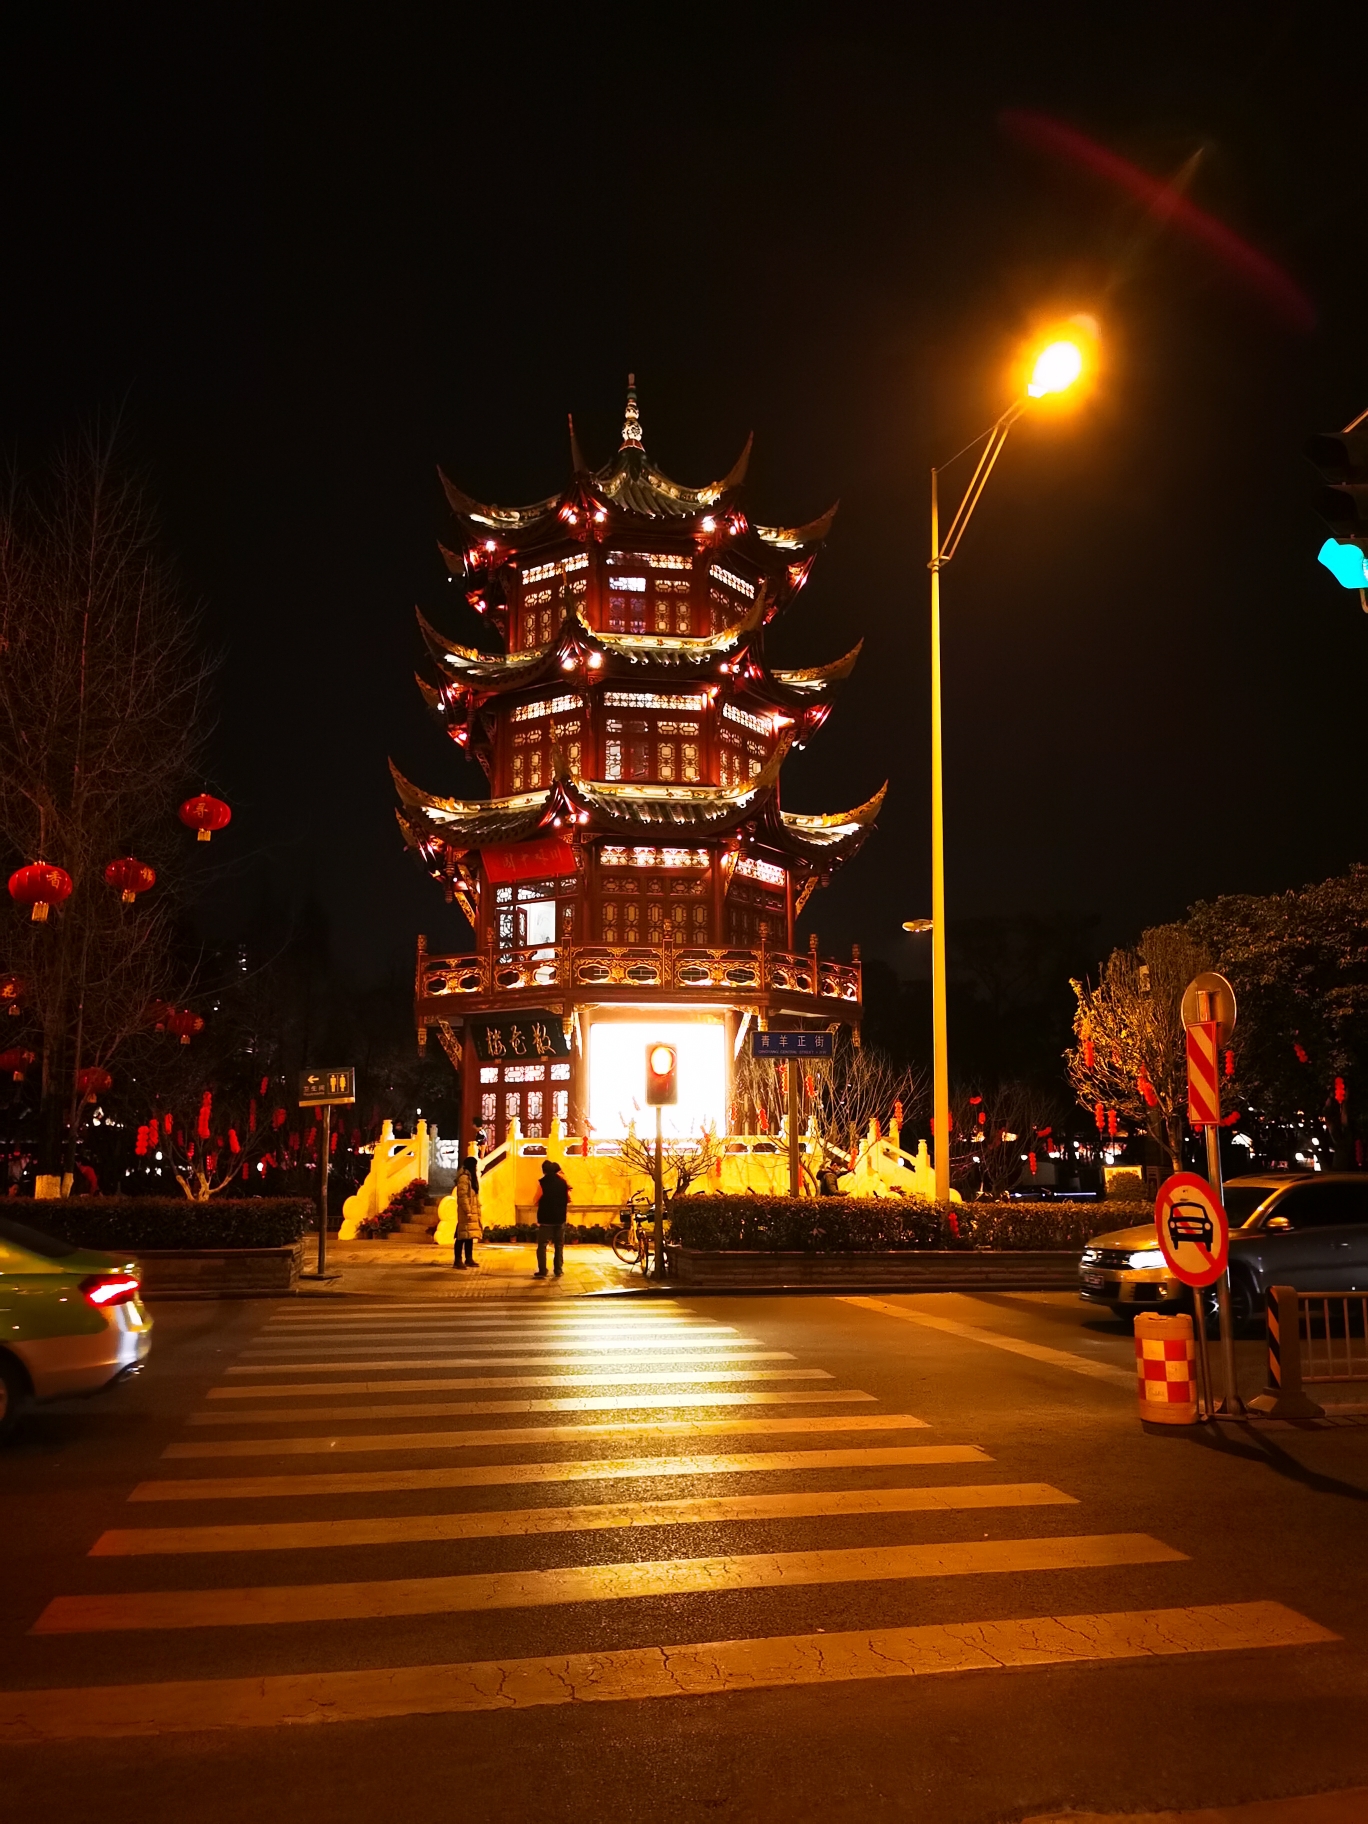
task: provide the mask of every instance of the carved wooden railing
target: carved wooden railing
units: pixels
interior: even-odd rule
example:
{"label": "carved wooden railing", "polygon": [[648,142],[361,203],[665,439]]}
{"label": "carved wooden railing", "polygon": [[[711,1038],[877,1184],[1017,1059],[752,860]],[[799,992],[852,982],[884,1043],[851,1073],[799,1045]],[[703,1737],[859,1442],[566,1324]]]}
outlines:
{"label": "carved wooden railing", "polygon": [[863,993],[860,961],[844,964],[819,958],[815,951],[800,953],[734,947],[579,945],[562,944],[531,949],[490,951],[451,956],[421,955],[417,983],[420,998],[485,997],[536,989],[661,989],[717,995],[782,992],[859,1005]]}

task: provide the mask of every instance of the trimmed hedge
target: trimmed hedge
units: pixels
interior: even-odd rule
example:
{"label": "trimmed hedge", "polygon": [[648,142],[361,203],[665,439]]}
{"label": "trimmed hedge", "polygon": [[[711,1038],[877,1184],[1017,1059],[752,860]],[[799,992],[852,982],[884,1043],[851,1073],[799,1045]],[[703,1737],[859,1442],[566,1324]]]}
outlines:
{"label": "trimmed hedge", "polygon": [[671,1239],[677,1244],[702,1251],[829,1252],[875,1253],[917,1249],[1026,1251],[1081,1248],[1092,1236],[1153,1218],[1150,1204],[1118,1201],[1105,1204],[1039,1203],[968,1203],[947,1207],[910,1199],[791,1198],[750,1196],[707,1195],[678,1201],[671,1209]]}
{"label": "trimmed hedge", "polygon": [[299,1198],[216,1199],[197,1203],[185,1199],[125,1197],[121,1196],[26,1204],[23,1217],[34,1227],[82,1247],[115,1252],[168,1249],[267,1248],[289,1246],[301,1239],[315,1212],[310,1200]]}
{"label": "trimmed hedge", "polygon": [[[567,1222],[564,1226],[564,1245],[568,1246],[580,1243],[608,1244],[618,1230],[599,1224],[577,1224]],[[487,1242],[536,1242],[540,1232],[537,1225],[527,1224],[484,1226],[483,1240]]]}

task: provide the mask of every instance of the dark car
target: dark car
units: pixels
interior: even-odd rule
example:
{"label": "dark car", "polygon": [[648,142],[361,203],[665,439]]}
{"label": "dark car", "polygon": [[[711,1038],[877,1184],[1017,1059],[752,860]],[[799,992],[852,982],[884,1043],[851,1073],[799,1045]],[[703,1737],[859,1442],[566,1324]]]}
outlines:
{"label": "dark car", "polygon": [[[1230,1226],[1231,1310],[1237,1325],[1261,1319],[1269,1286],[1282,1284],[1304,1292],[1368,1291],[1368,1173],[1302,1173],[1258,1174],[1233,1178],[1225,1184],[1223,1198]],[[1140,1310],[1171,1312],[1191,1308],[1191,1293],[1173,1276],[1163,1258],[1153,1223],[1095,1236],[1080,1259],[1080,1295],[1085,1301],[1109,1306],[1117,1317],[1130,1317]],[[1215,1237],[1191,1235],[1209,1248]],[[1213,1289],[1204,1294],[1209,1311],[1215,1302]]]}

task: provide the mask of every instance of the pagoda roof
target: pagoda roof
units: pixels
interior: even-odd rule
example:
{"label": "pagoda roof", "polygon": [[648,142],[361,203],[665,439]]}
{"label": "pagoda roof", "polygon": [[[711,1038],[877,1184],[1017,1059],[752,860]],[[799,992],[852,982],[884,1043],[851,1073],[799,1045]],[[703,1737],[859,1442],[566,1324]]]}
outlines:
{"label": "pagoda roof", "polygon": [[821,694],[829,685],[848,679],[858,659],[864,643],[862,639],[845,655],[824,665],[799,669],[775,668],[769,674],[784,689],[806,696]]}
{"label": "pagoda roof", "polygon": [[747,824],[761,845],[825,871],[851,857],[866,839],[886,796],[886,783],[871,799],[849,811],[826,814],[791,813],[780,810],[775,789],[788,744],[782,741],[762,772],[743,786],[732,788],[588,781],[570,773],[560,763],[548,788],[494,799],[465,800],[435,796],[412,784],[390,763],[403,809],[396,814],[407,843],[431,860],[434,851],[446,850],[455,858],[485,847],[526,840],[564,816],[572,831],[640,839],[644,831],[724,836]]}
{"label": "pagoda roof", "polygon": [[[611,462],[597,469],[589,469],[570,423],[572,478],[566,489],[524,506],[508,507],[475,499],[439,469],[439,476],[451,510],[477,535],[492,536],[521,549],[571,537],[570,525],[582,526],[595,537],[605,509],[664,528],[672,522],[680,534],[694,529],[684,524],[730,509],[747,473],[753,441],[752,435],[725,476],[696,488],[677,483],[652,461],[645,450],[634,378],[630,376],[621,445]],[[818,518],[796,527],[758,525],[736,514],[736,549],[751,544],[755,560],[813,551],[828,535],[838,507],[834,505]],[[458,554],[442,551],[454,574],[465,568]]]}

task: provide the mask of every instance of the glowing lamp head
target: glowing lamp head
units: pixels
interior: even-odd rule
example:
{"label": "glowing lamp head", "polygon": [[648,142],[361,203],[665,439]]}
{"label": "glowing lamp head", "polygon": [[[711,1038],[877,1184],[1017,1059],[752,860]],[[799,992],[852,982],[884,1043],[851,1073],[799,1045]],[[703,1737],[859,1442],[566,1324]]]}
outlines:
{"label": "glowing lamp head", "polygon": [[1061,339],[1047,344],[1037,356],[1027,388],[1028,395],[1033,398],[1064,392],[1078,380],[1083,371],[1084,363],[1083,352],[1076,341]]}
{"label": "glowing lamp head", "polygon": [[674,1106],[678,1100],[677,1067],[677,1051],[675,1046],[659,1042],[653,1042],[647,1045],[646,1062],[646,1106]]}

